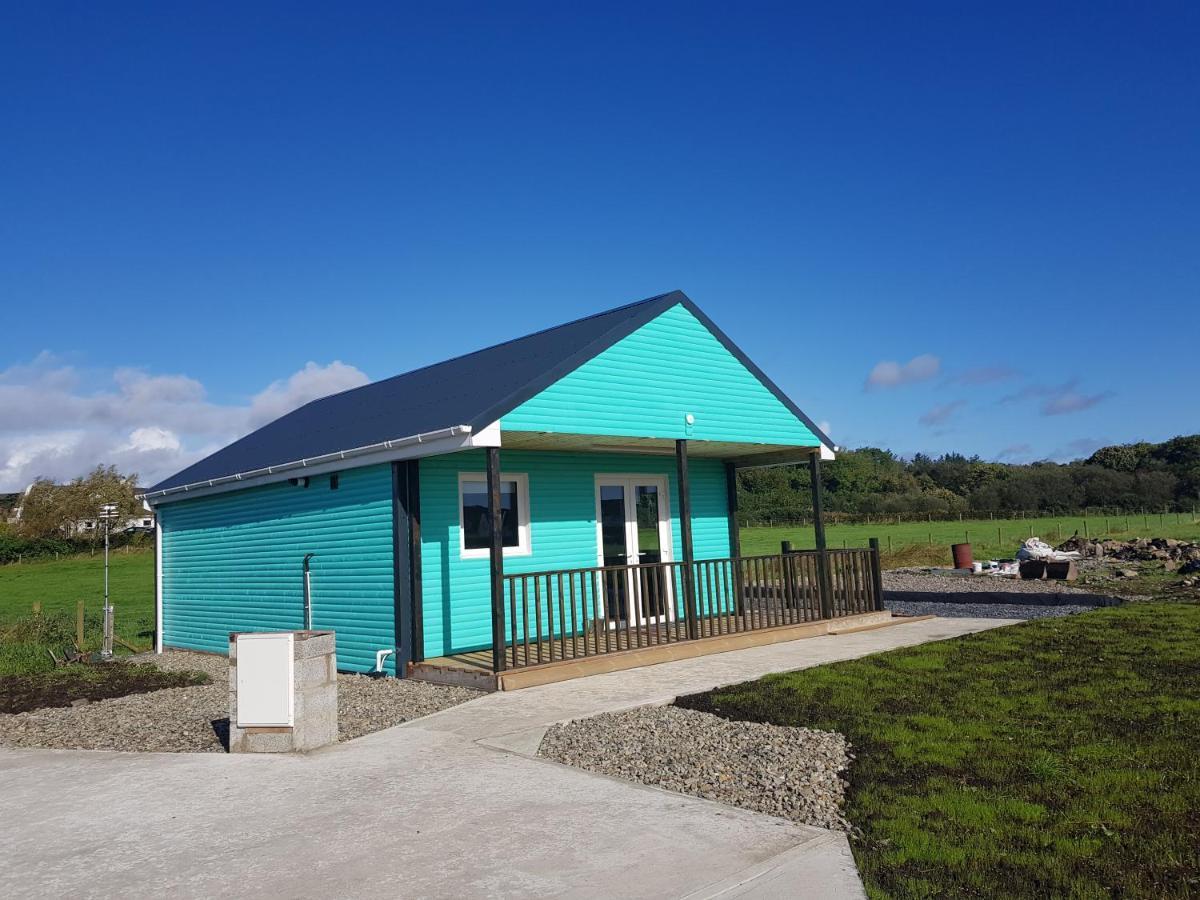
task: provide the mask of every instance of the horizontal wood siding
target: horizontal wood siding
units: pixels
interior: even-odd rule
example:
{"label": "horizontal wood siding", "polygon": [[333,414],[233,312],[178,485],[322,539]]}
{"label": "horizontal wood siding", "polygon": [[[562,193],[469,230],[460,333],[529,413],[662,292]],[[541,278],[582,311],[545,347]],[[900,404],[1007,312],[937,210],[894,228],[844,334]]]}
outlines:
{"label": "horizontal wood siding", "polygon": [[[681,304],[671,308],[501,418],[502,429],[618,436],[631,436],[816,446],[819,442],[809,428],[748,370],[714,335]],[[696,418],[693,426],[684,421],[688,412]]]}
{"label": "horizontal wood siding", "polygon": [[[509,474],[528,473],[529,482],[532,556],[505,556],[506,574],[597,565],[595,473],[668,475],[675,560],[682,559],[678,513],[678,499],[674,457],[500,450],[502,472]],[[426,658],[491,646],[489,563],[486,558],[460,559],[458,472],[484,472],[485,459],[481,450],[422,459],[421,463],[423,625]],[[730,555],[724,464],[712,459],[692,459],[690,465],[694,545],[696,558],[718,558]]]}
{"label": "horizontal wood siding", "polygon": [[312,627],[335,630],[339,669],[364,672],[373,669],[377,649],[394,647],[394,622],[391,466],[379,465],[340,472],[338,490],[331,490],[329,476],[313,477],[308,488],[282,483],[159,506],[163,545],[163,628],[165,645],[226,653],[230,631],[293,630],[303,628],[303,556],[311,551]]}

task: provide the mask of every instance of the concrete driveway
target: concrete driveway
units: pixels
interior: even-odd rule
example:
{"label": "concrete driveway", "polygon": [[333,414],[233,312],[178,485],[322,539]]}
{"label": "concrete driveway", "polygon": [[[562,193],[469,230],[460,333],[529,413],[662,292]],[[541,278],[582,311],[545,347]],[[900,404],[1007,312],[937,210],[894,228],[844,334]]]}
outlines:
{"label": "concrete driveway", "polygon": [[559,896],[596,897],[863,897],[846,838],[838,834],[561,766],[531,757],[546,726],[556,721],[657,702],[722,684],[1009,624],[1006,620],[934,619],[854,634],[814,638],[586,678],[507,694],[494,694],[420,720],[305,756],[231,756],[215,754],[128,754],[88,751],[0,751],[0,893],[4,896],[180,896],[393,897]]}

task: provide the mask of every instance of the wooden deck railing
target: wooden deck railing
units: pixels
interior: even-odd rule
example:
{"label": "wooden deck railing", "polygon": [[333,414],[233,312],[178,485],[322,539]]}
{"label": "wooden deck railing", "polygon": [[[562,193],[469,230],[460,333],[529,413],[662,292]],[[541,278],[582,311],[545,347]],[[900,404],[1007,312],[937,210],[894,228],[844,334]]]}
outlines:
{"label": "wooden deck railing", "polygon": [[[567,661],[595,655],[784,626],[882,609],[882,592],[877,548],[863,549],[783,552],[771,555],[698,560],[689,568],[682,561],[504,574],[504,666],[509,669]],[[829,596],[823,596],[822,581],[827,572]]]}

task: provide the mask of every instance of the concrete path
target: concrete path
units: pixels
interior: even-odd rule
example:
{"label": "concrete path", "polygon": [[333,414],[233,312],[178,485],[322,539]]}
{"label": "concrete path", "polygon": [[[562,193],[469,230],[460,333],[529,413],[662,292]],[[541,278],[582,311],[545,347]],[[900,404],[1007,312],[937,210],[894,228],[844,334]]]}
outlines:
{"label": "concrete path", "polygon": [[856,871],[843,835],[531,759],[536,737],[553,721],[668,700],[680,693],[1007,624],[1004,620],[955,619],[919,622],[851,635],[815,638],[632,670],[487,697],[415,722],[305,756],[229,756],[218,754],[128,754],[74,751],[0,751],[0,896],[175,896],[398,897],[556,896],[601,897],[863,897]]}

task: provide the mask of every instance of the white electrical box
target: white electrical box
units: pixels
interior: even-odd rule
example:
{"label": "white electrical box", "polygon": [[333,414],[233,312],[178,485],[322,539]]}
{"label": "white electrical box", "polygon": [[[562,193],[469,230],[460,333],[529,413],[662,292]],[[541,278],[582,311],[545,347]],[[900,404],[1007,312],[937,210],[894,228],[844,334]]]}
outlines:
{"label": "white electrical box", "polygon": [[236,662],[237,698],[237,726],[241,728],[252,727],[290,727],[294,725],[294,672],[293,633],[242,633],[237,636]]}

